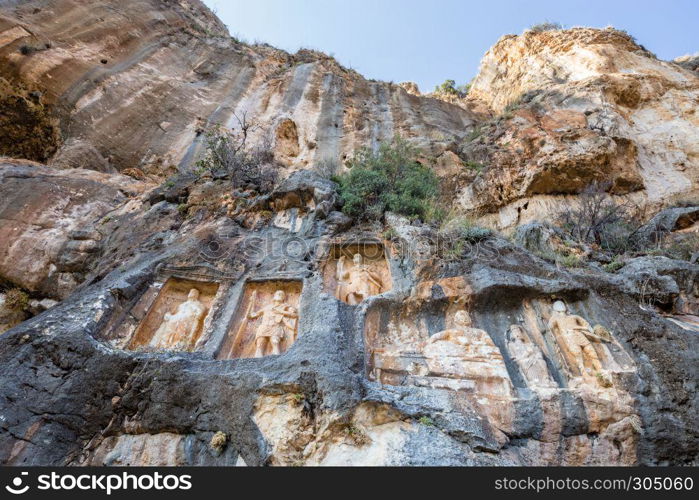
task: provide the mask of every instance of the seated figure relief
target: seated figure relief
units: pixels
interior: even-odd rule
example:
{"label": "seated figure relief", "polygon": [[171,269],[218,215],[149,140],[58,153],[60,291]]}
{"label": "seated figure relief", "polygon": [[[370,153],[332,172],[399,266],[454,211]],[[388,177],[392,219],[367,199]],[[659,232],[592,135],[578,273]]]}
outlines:
{"label": "seated figure relief", "polygon": [[356,305],[370,296],[378,294],[382,292],[384,287],[383,281],[380,275],[373,270],[371,264],[365,263],[361,254],[355,253],[353,256],[352,265],[348,266],[344,255],[340,256],[337,267],[337,298],[351,305]]}
{"label": "seated figure relief", "polygon": [[476,381],[476,392],[506,396],[511,395],[512,387],[502,354],[489,335],[485,330],[474,328],[468,311],[460,310],[454,314],[454,326],[432,336],[425,344],[423,351],[431,375],[449,378],[461,378]]}
{"label": "seated figure relief", "polygon": [[278,290],[273,295],[272,302],[256,312],[252,312],[256,297],[256,292],[253,293],[247,317],[247,321],[261,320],[255,331],[255,358],[264,356],[268,346],[271,346],[271,355],[281,355],[280,345],[286,337],[292,344],[295,340],[298,314],[296,308],[286,303],[286,295],[284,291]]}
{"label": "seated figure relief", "polygon": [[[594,329],[585,319],[577,315],[570,314],[565,303],[557,300],[553,305],[553,313],[549,321],[548,326],[555,338],[560,349],[564,366],[571,377],[583,379],[603,387],[611,387],[611,382],[606,374],[610,371],[618,371],[618,366],[603,345],[611,340],[609,336],[600,334],[603,329],[599,328]],[[602,356],[595,347],[595,344],[600,344]]]}
{"label": "seated figure relief", "polygon": [[507,335],[507,348],[510,355],[514,362],[518,365],[525,380],[530,387],[551,388],[556,388],[557,384],[552,378],[549,371],[541,349],[530,339],[528,334],[524,328],[520,325],[510,325]]}
{"label": "seated figure relief", "polygon": [[206,314],[207,309],[199,299],[201,293],[196,288],[192,288],[189,292],[186,300],[178,305],[174,313],[166,312],[162,322],[150,340],[149,346],[156,349],[179,349],[188,350],[193,348],[202,327],[202,321]]}

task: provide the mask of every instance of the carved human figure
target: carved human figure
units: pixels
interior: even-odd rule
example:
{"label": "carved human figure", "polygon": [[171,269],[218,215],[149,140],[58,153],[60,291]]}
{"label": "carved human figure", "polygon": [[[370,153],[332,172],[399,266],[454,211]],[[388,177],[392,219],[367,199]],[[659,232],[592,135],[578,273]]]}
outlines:
{"label": "carved human figure", "polygon": [[472,327],[472,321],[468,312],[464,310],[458,310],[454,316],[454,327],[440,332],[432,336],[428,339],[427,344],[432,344],[439,341],[447,341],[462,346],[464,351],[469,353],[469,359],[485,361],[493,357],[502,357],[499,350],[485,330]]}
{"label": "carved human figure", "polygon": [[458,310],[454,316],[454,326],[438,333],[429,338],[425,344],[423,351],[432,374],[441,377],[466,379],[474,381],[478,392],[509,397],[512,388],[508,373],[501,353],[486,331],[473,327],[469,313],[464,310]]}
{"label": "carved human figure", "polygon": [[529,336],[522,326],[514,324],[509,327],[507,335],[507,348],[511,357],[518,365],[522,374],[530,387],[556,387],[557,385],[552,379],[542,352],[538,346],[530,340]]}
{"label": "carved human figure", "polygon": [[550,330],[558,341],[563,357],[571,376],[579,376],[592,379],[599,380],[604,367],[597,352],[593,346],[593,342],[604,342],[605,339],[595,334],[590,324],[582,317],[568,313],[567,307],[563,301],[556,301],[553,305],[553,312],[548,325]]}
{"label": "carved human figure", "polygon": [[[293,342],[296,330],[296,320],[298,316],[296,308],[286,303],[286,294],[283,290],[278,290],[273,294],[272,303],[255,312],[250,311],[247,316],[247,320],[255,320],[261,317],[262,320],[255,332],[255,347],[256,345],[255,357],[260,357],[264,356],[267,345],[271,343],[272,354],[277,355],[281,354],[280,345],[284,338],[288,335]],[[251,306],[254,302],[255,293],[251,301]]]}
{"label": "carved human figure", "polygon": [[207,312],[206,308],[199,299],[200,294],[199,290],[192,288],[189,292],[186,300],[177,307],[174,313],[165,313],[163,321],[153,336],[150,342],[150,346],[157,349],[166,349],[176,347],[187,349],[191,348],[196,340],[201,326],[201,321]]}
{"label": "carved human figure", "polygon": [[379,294],[383,287],[383,282],[380,276],[373,271],[370,265],[364,263],[361,254],[355,253],[353,256],[353,264],[348,270],[346,267],[346,257],[343,255],[339,258],[337,270],[338,289],[338,298],[351,305],[357,305],[363,300],[372,295]]}

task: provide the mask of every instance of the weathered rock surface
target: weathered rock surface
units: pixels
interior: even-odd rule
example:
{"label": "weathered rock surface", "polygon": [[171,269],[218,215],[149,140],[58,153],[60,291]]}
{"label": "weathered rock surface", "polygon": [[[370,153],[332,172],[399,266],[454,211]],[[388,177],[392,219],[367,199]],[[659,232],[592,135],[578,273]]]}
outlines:
{"label": "weathered rock surface", "polygon": [[27,163],[6,160],[0,162],[0,180],[3,194],[0,204],[0,238],[4,244],[0,248],[0,275],[6,281],[43,297],[62,299],[68,296],[83,279],[92,262],[100,257],[100,245],[105,234],[101,232],[104,219],[111,212],[142,192],[143,187],[124,175],[111,176],[86,170],[64,171]]}
{"label": "weathered rock surface", "polygon": [[[699,264],[650,255],[630,259],[614,274],[593,266],[568,270],[540,258],[565,243],[555,228],[530,220],[545,220],[593,181],[604,182],[616,197],[649,200],[658,209],[677,196],[691,197],[697,188],[697,75],[672,63],[660,62],[623,34],[612,30],[576,29],[505,37],[486,55],[471,97],[450,102],[420,95],[416,87],[368,81],[319,52],[301,51],[293,56],[265,45],[245,45],[231,39],[219,21],[198,0],[155,1],[33,0],[7,3],[0,14],[0,74],[22,97],[40,100],[17,111],[31,119],[12,132],[28,141],[0,164],[0,332],[0,405],[0,463],[16,465],[562,465],[698,464]],[[385,223],[359,224],[341,213],[335,184],[327,178],[355,148],[375,145],[398,132],[422,146],[454,200],[487,213],[499,227],[517,227],[513,244],[500,236],[484,236],[450,259],[441,253],[432,227],[387,213]],[[270,141],[283,173],[272,190],[233,189],[228,173],[198,173],[192,168],[203,148],[203,129],[214,123],[233,125],[245,113],[261,124],[250,136],[251,143]],[[231,358],[237,340],[255,348],[257,328],[246,328],[276,289],[295,290],[293,309],[281,308],[286,338],[282,355]],[[193,289],[201,292],[194,347],[145,349],[133,338],[150,335]],[[661,210],[637,236],[696,230],[696,208]],[[29,139],[42,110],[59,121],[62,141],[49,134]],[[5,307],[5,292],[13,286],[28,294],[23,310]],[[363,291],[359,305],[346,304],[346,289]],[[565,301],[568,317],[555,310],[555,301]],[[371,276],[375,286],[362,288],[362,276]]]}
{"label": "weathered rock surface", "polygon": [[492,167],[462,192],[461,200],[464,205],[491,212],[500,207],[495,222],[503,228],[531,221],[571,201],[558,195],[578,193],[592,182],[604,184],[611,193],[619,194],[634,193],[633,199],[642,199],[656,207],[688,194],[696,196],[698,163],[696,104],[699,98],[699,80],[696,74],[669,62],[658,60],[622,31],[575,28],[505,36],[486,53],[469,96],[474,102],[486,102],[497,118],[477,130],[463,147],[466,157]]}
{"label": "weathered rock surface", "polygon": [[[265,45],[246,46],[231,39],[222,23],[198,1],[163,2],[152,0],[123,2],[51,1],[38,0],[7,7],[0,16],[0,76],[16,81],[28,82],[44,92],[44,100],[56,109],[64,139],[77,138],[95,148],[119,170],[138,167],[147,174],[163,174],[176,168],[190,167],[201,148],[201,129],[212,124],[237,125],[235,115],[253,117],[260,126],[251,140],[272,140],[279,159],[291,168],[307,167],[324,159],[339,162],[358,147],[377,144],[399,133],[437,152],[451,142],[465,136],[475,114],[437,99],[418,97],[393,84],[367,81],[354,71],[346,70],[326,55],[306,50],[292,55]],[[39,47],[24,55],[21,47]]]}

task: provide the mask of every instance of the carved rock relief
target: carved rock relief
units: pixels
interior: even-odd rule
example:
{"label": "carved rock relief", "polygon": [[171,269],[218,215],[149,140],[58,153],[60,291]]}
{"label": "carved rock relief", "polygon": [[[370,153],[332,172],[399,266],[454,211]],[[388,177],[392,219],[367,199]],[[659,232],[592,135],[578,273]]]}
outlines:
{"label": "carved rock relief", "polygon": [[[204,330],[206,320],[212,308],[219,286],[216,282],[202,282],[177,278],[170,278],[165,282],[132,335],[127,347],[131,350],[175,350],[190,351],[196,348]],[[149,290],[131,313],[139,314],[156,292],[155,286]]]}
{"label": "carved rock relief", "polygon": [[302,285],[301,281],[291,281],[272,280],[246,283],[235,316],[216,359],[248,358],[282,354],[292,346],[298,336],[298,311]]}
{"label": "carved rock relief", "polygon": [[462,391],[470,395],[473,403],[481,407],[482,412],[497,429],[506,430],[511,428],[514,416],[512,403],[514,391],[503,356],[487,332],[473,326],[469,312],[458,302],[451,304],[433,304],[427,307],[414,309],[410,306],[391,310],[384,307],[377,307],[368,312],[365,324],[365,337],[368,350],[368,375],[371,380],[390,385],[411,385]]}
{"label": "carved rock relief", "polygon": [[556,300],[525,300],[522,305],[518,326],[527,332],[531,340],[552,363],[547,367],[555,366],[555,371],[566,387],[553,390],[536,383],[530,383],[526,363],[522,366],[508,344],[508,349],[531,389],[537,392],[542,402],[544,426],[542,433],[542,442],[548,442],[555,447],[561,445],[552,443],[561,434],[562,408],[561,396],[564,391],[581,401],[585,411],[586,427],[585,432],[598,435],[595,439],[584,436],[573,436],[566,439],[566,465],[587,465],[594,456],[597,463],[636,463],[636,444],[640,430],[640,420],[635,411],[635,401],[626,388],[627,381],[634,376],[635,368],[632,359],[614,337],[613,330],[624,326],[591,324],[585,317],[595,316],[587,311],[584,303],[570,304]]}
{"label": "carved rock relief", "polygon": [[324,267],[324,289],[340,300],[351,305],[357,305],[369,297],[391,290],[392,282],[390,271],[384,248],[381,244],[373,243],[358,243],[360,244],[333,245]]}
{"label": "carved rock relief", "polygon": [[[538,438],[558,448],[563,424],[563,391],[582,403],[587,421],[587,432],[596,433],[622,446],[625,463],[633,463],[635,453],[631,436],[637,436],[638,418],[634,410],[634,401],[624,388],[625,377],[634,371],[632,360],[605,326],[591,324],[581,316],[572,313],[563,302],[548,300],[525,301],[518,312],[507,317],[512,323],[501,332],[487,331],[471,324],[469,297],[455,298],[448,294],[449,303],[431,300],[426,288],[422,293],[415,292],[412,302],[398,306],[381,303],[368,312],[365,323],[368,377],[381,383],[451,389],[469,394],[495,428],[506,431],[515,425],[515,402],[521,395],[518,391],[527,389],[536,393],[542,412],[543,427]],[[483,318],[491,329],[508,323]],[[494,341],[491,333],[501,333],[501,350]],[[618,431],[630,438],[615,441]],[[589,453],[571,450],[571,458],[578,452],[587,457]],[[463,286],[453,286],[454,291],[468,290]]]}

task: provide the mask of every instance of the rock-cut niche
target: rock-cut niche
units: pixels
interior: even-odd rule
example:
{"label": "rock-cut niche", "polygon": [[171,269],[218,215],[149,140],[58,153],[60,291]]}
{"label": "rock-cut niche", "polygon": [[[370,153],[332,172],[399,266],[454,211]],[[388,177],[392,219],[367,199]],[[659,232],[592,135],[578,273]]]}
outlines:
{"label": "rock-cut niche", "polygon": [[502,354],[487,331],[473,326],[470,313],[463,305],[440,303],[416,304],[376,304],[367,315],[365,325],[365,344],[367,348],[367,375],[370,380],[389,385],[409,385],[453,390],[472,397],[472,402],[482,406],[482,413],[499,429],[510,429],[513,419],[513,401],[514,389]]}
{"label": "rock-cut niche", "polygon": [[512,386],[502,354],[487,332],[473,326],[470,313],[462,307],[456,305],[445,309],[443,305],[433,304],[428,307],[423,306],[417,309],[402,307],[374,307],[367,315],[365,326],[365,339],[368,350],[368,376],[372,380],[391,385],[414,385],[469,390],[496,397],[509,397],[512,393]]}
{"label": "rock-cut niche", "polygon": [[160,290],[145,316],[136,329],[129,343],[127,348],[131,350],[167,350],[190,351],[194,349],[203,333],[205,321],[211,309],[220,284],[213,282],[202,282],[177,278],[169,278]]}
{"label": "rock-cut niche", "polygon": [[369,297],[391,290],[392,286],[392,280],[388,263],[383,245],[376,243],[353,243],[351,244],[336,244],[331,247],[323,272],[324,289],[340,300],[351,305],[357,305]]}
{"label": "rock-cut niche", "polygon": [[299,305],[303,282],[295,280],[286,281],[278,280],[247,282],[245,286],[234,317],[223,344],[216,359],[252,358],[283,354],[292,346],[298,336],[299,313]]}

